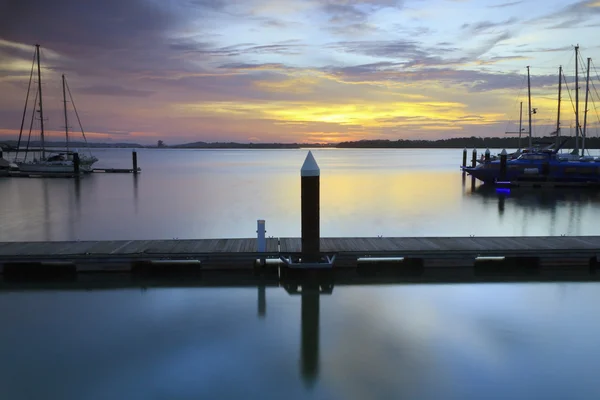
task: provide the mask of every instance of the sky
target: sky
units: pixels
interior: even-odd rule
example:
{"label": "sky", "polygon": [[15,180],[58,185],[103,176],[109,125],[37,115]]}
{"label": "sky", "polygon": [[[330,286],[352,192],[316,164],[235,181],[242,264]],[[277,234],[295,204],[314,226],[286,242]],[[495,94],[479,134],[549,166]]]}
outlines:
{"label": "sky", "polygon": [[[580,45],[580,77],[585,89],[585,59],[592,57],[591,79],[600,90],[594,59],[600,64],[600,47],[596,39],[600,30],[600,0],[227,0],[0,0],[0,140],[18,138],[36,42],[41,46],[44,115],[47,135],[58,140],[64,137],[61,74],[65,74],[85,133],[91,141],[153,144],[162,139],[167,145],[200,141],[271,143],[334,142],[369,139],[438,139],[469,136],[501,136],[518,129],[520,101],[524,102],[523,120],[527,121],[527,65],[530,69],[534,136],[548,134],[557,120],[558,66],[564,66],[567,85],[563,89],[561,114],[563,135],[574,125],[574,45]],[[78,139],[79,128],[69,101],[69,126],[74,129],[73,140]],[[600,121],[595,111],[589,113],[590,129],[596,129]],[[600,101],[592,89],[591,98]]]}

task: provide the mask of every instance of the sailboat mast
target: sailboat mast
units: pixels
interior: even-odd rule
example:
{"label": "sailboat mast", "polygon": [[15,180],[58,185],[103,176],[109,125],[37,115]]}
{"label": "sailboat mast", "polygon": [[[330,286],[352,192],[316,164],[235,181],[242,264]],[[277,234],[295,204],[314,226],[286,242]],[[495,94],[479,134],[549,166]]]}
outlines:
{"label": "sailboat mast", "polygon": [[64,105],[64,120],[65,124],[66,146],[67,156],[68,158],[69,146],[69,137],[68,126],[67,105],[66,93],[65,84],[65,76],[63,73],[62,78],[63,99]]}
{"label": "sailboat mast", "polygon": [[575,147],[576,153],[579,157],[579,92],[578,69],[578,53],[579,47],[578,44],[575,48],[575,116],[576,134]]}
{"label": "sailboat mast", "polygon": [[41,139],[42,155],[42,159],[45,159],[45,150],[44,127],[43,105],[42,100],[42,86],[41,77],[40,54],[40,45],[36,44],[37,67],[38,81],[39,103],[40,122],[41,130]]}
{"label": "sailboat mast", "polygon": [[528,122],[529,130],[529,140],[528,144],[530,149],[532,146],[532,121],[531,100],[531,96],[530,75],[530,68],[531,67],[527,66],[528,89],[528,104],[529,124]]}
{"label": "sailboat mast", "polygon": [[556,141],[557,147],[559,143],[560,131],[560,127],[561,105],[561,100],[562,78],[562,66],[560,66],[559,68],[559,72],[558,93],[558,98],[557,115],[556,136]]}
{"label": "sailboat mast", "polygon": [[589,86],[590,68],[591,58],[588,57],[587,60],[586,86],[585,102],[584,115],[583,125],[582,142],[582,152],[585,152],[585,146],[586,132],[587,120],[588,104]]}
{"label": "sailboat mast", "polygon": [[518,146],[519,146],[518,150],[520,151],[521,149],[521,144],[522,126],[522,117],[523,107],[523,103],[521,100],[520,105],[520,111],[519,130],[519,137]]}

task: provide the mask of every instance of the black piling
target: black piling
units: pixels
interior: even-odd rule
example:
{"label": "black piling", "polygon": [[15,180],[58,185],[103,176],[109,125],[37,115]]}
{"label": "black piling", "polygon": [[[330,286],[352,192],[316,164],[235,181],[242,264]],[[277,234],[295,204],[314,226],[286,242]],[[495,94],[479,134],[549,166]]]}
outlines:
{"label": "black piling", "polygon": [[507,153],[505,149],[503,149],[500,155],[500,176],[501,180],[505,180],[506,179],[507,165]]}
{"label": "black piling", "polygon": [[73,152],[73,159],[74,173],[75,175],[79,175],[80,171],[80,160],[79,155],[76,151],[74,154]]}
{"label": "black piling", "polygon": [[0,147],[0,159],[3,158],[3,151]]}
{"label": "black piling", "polygon": [[472,156],[472,167],[474,168],[476,166],[477,156],[477,150],[475,149],[473,149]]}
{"label": "black piling", "polygon": [[132,161],[133,173],[136,174],[138,173],[137,153],[136,151],[132,151]]}
{"label": "black piling", "polygon": [[320,170],[310,150],[301,169],[301,244],[302,262],[309,263],[320,261]]}
{"label": "black piling", "polygon": [[467,166],[467,150],[468,149],[464,148],[462,158],[462,166],[465,167]]}
{"label": "black piling", "polygon": [[489,148],[487,149],[486,150],[484,154],[484,158],[485,162],[489,162],[491,157]]}

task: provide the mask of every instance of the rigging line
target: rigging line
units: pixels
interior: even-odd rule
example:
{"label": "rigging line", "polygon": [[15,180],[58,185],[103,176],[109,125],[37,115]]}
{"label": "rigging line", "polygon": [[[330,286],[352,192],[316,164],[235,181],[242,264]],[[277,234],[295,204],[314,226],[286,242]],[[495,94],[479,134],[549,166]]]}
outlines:
{"label": "rigging line", "polygon": [[[34,109],[32,113],[30,125],[27,144],[25,152],[25,156],[23,161],[25,162],[27,159],[28,152],[31,140],[31,135],[33,127],[33,125],[35,117],[35,106]],[[39,90],[37,90],[35,95],[34,104],[36,104],[38,98]]]}
{"label": "rigging line", "polygon": [[[598,106],[597,108],[596,103],[594,100],[593,96],[590,96],[590,98],[594,107],[593,107],[599,123],[600,125],[600,116],[598,112]],[[598,91],[595,84],[593,80],[590,80],[591,84],[594,91],[600,100],[600,94],[599,96]],[[597,78],[600,82],[600,76],[599,78],[598,73],[593,61],[592,59],[591,61],[591,65],[592,65]]]}
{"label": "rigging line", "polygon": [[[17,156],[18,158],[19,149],[22,137],[23,129],[24,126],[29,97],[31,85],[33,78],[33,74],[35,65],[36,53],[34,49],[34,52],[29,80],[24,109],[20,129],[19,136],[17,144],[17,148],[14,159],[16,162]],[[35,112],[35,101],[34,103],[34,114]]]}
{"label": "rigging line", "polygon": [[[523,90],[526,77],[524,74],[522,77],[521,83],[515,102],[513,106],[513,109],[516,109],[516,104],[519,103],[520,98]],[[512,119],[508,119],[505,126],[505,131],[508,131],[508,125],[513,122]],[[507,114],[508,113],[505,113],[505,117]]]}
{"label": "rigging line", "polygon": [[569,88],[566,79],[566,75],[565,77],[563,72],[563,76],[567,92],[571,101],[572,109],[573,107],[573,111],[575,114],[575,107],[573,99],[571,95],[571,92]]}
{"label": "rigging line", "polygon": [[65,83],[68,93],[69,93],[69,97],[75,113],[77,120],[81,130],[89,155],[92,156],[91,151],[88,144],[87,139],[78,114],[70,89],[70,88],[67,81],[65,79]]}

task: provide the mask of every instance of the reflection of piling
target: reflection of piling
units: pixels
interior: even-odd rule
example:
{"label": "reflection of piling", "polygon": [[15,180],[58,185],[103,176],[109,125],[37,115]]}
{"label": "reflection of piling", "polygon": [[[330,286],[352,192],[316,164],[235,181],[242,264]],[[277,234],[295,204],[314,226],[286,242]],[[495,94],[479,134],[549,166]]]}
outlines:
{"label": "reflection of piling", "polygon": [[319,365],[319,323],[320,317],[319,315],[320,301],[319,287],[308,287],[303,284],[301,299],[301,332],[302,337],[301,342],[301,367],[302,373],[305,383],[310,384],[314,384],[318,375]]}
{"label": "reflection of piling", "polygon": [[265,283],[261,281],[261,282],[258,286],[258,316],[263,319],[266,315],[266,289],[264,284]]}
{"label": "reflection of piling", "polygon": [[475,149],[473,149],[472,156],[472,167],[474,168],[476,166],[477,154],[477,150]]}
{"label": "reflection of piling", "polygon": [[487,149],[486,150],[484,154],[484,158],[485,162],[489,162],[491,157],[490,155],[490,151],[489,148]]}
{"label": "reflection of piling", "polygon": [[76,151],[74,154],[73,152],[73,158],[74,174],[78,176],[80,171],[80,160],[79,155]]}
{"label": "reflection of piling", "polygon": [[137,157],[137,153],[134,149],[134,151],[132,151],[132,161],[133,173],[136,174],[138,173],[138,166]]}
{"label": "reflection of piling", "polygon": [[500,216],[502,216],[504,214],[505,208],[505,196],[501,195],[500,197],[499,195],[498,207],[498,211]]}
{"label": "reflection of piling", "polygon": [[468,149],[464,148],[462,158],[462,166],[465,167],[467,166],[467,150]]}
{"label": "reflection of piling", "polygon": [[501,180],[505,180],[506,179],[507,165],[507,153],[505,149],[503,149],[500,155],[500,176]]}
{"label": "reflection of piling", "polygon": [[302,256],[302,262],[318,262],[320,258],[320,170],[310,150],[301,169],[301,234]]}

